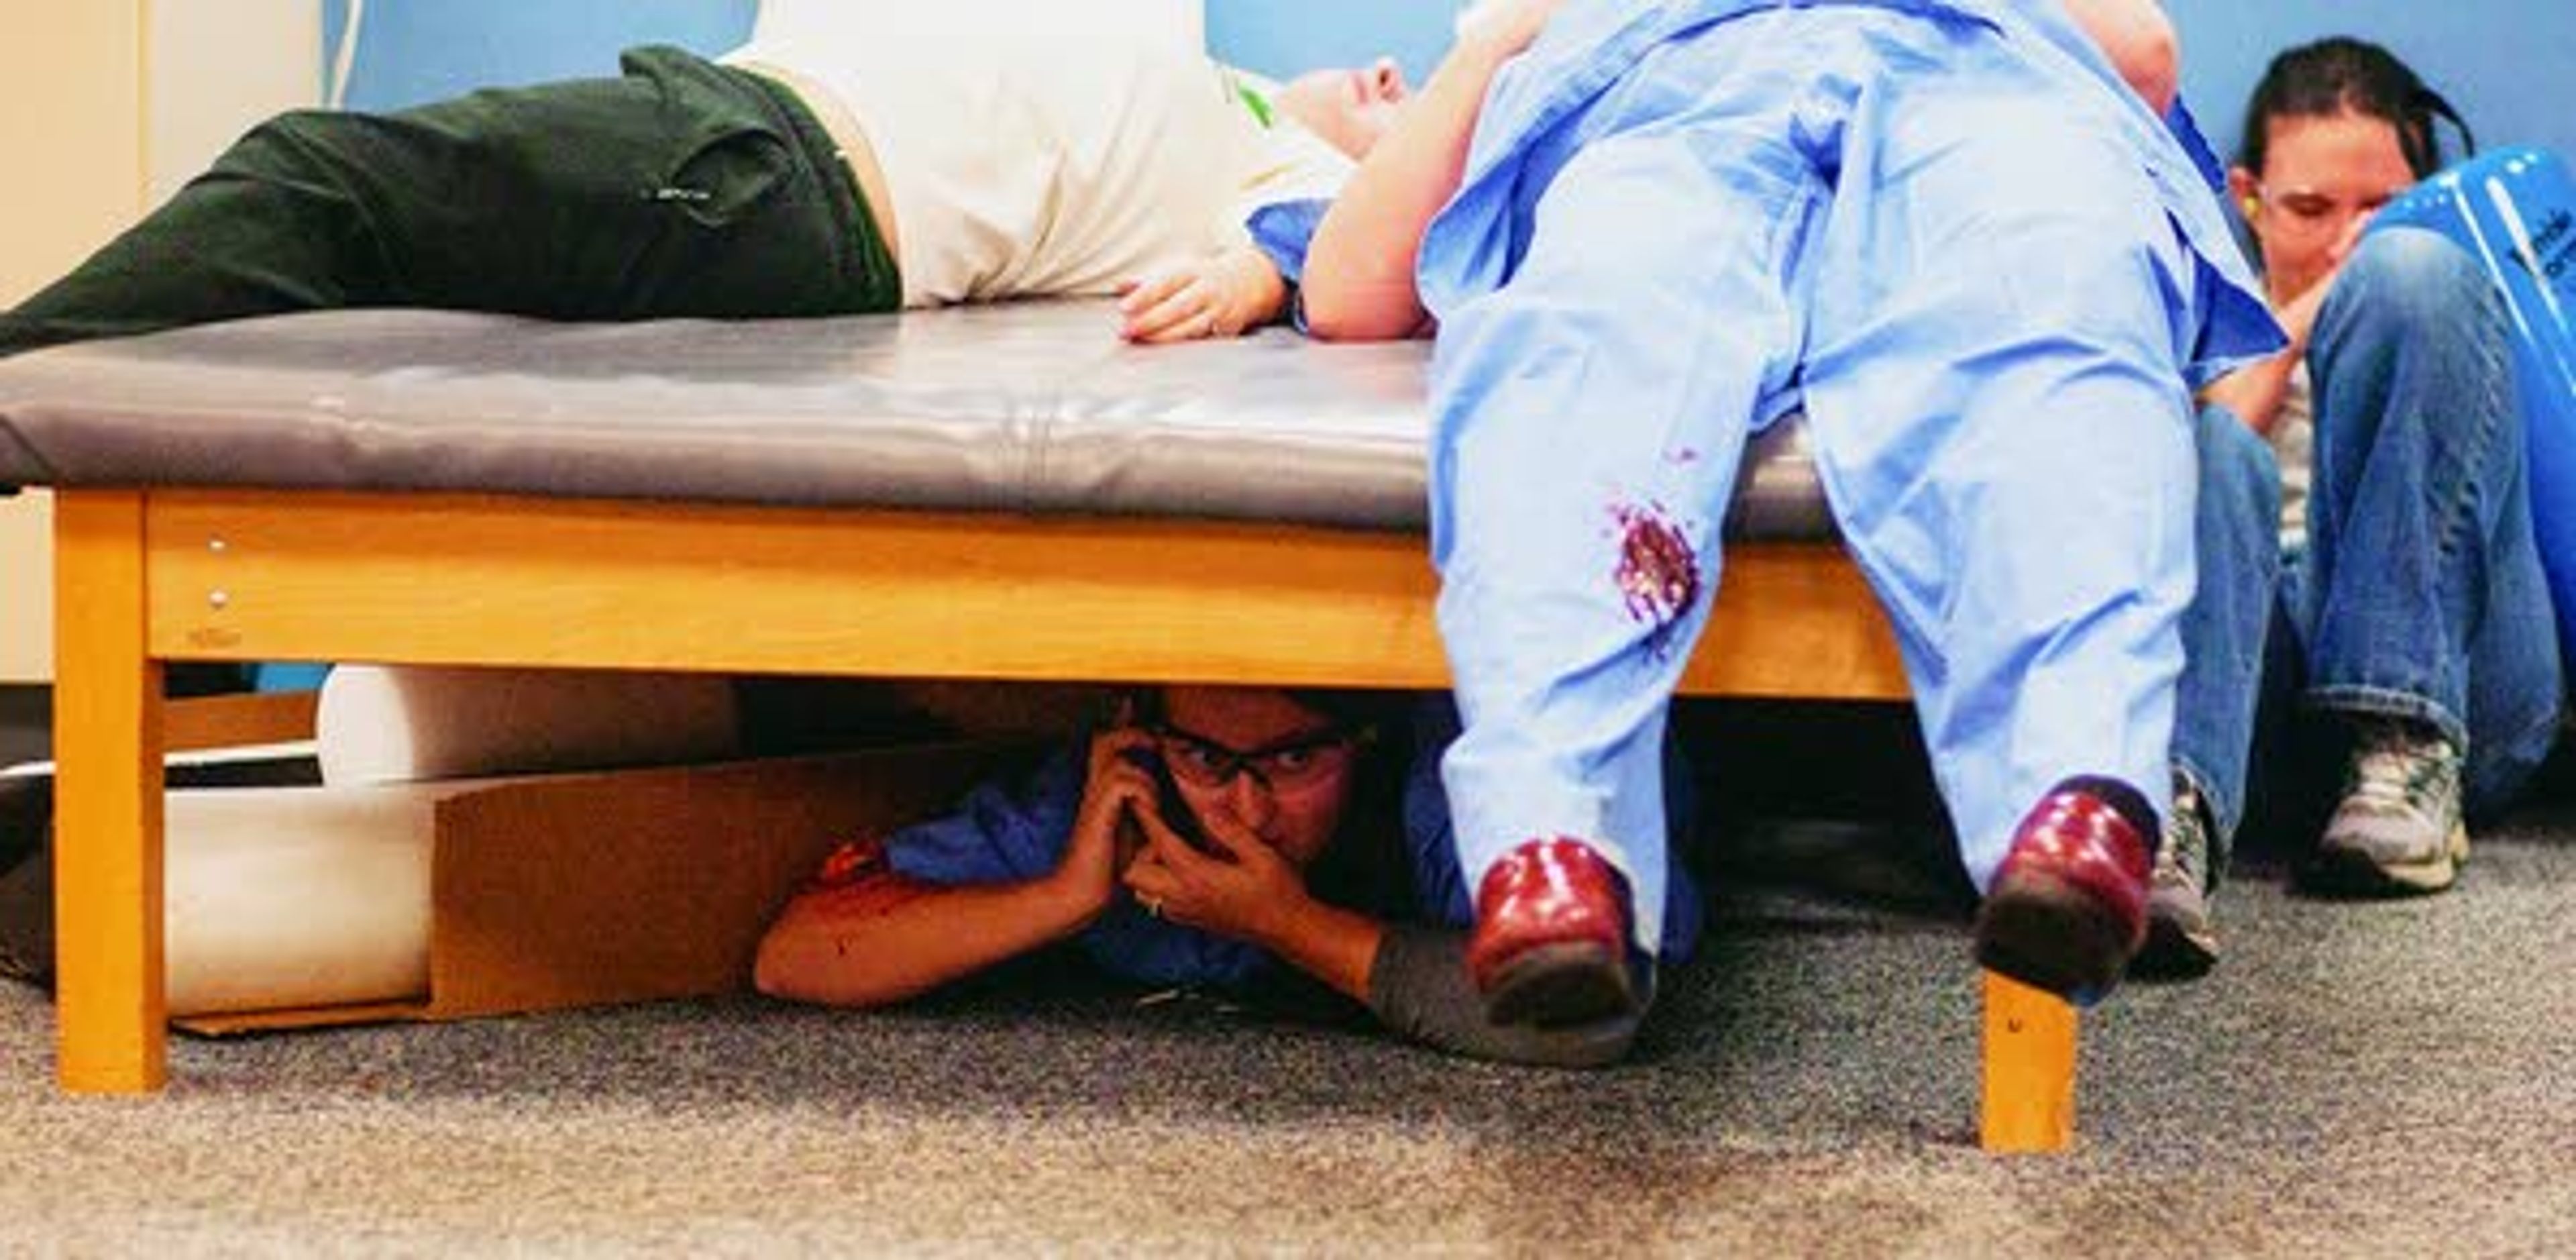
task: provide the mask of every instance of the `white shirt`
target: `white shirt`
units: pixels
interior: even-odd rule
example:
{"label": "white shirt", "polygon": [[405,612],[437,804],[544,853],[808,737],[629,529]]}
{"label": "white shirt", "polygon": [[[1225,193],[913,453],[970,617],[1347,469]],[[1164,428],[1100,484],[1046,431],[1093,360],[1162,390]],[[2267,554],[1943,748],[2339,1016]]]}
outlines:
{"label": "white shirt", "polygon": [[2284,553],[2304,552],[2307,540],[2307,516],[2313,476],[2313,436],[2312,385],[2304,355],[2292,372],[2280,409],[2267,436],[2278,466],[2282,484],[2280,535]]}
{"label": "white shirt", "polygon": [[1105,294],[1157,264],[1196,258],[1243,241],[1245,215],[1268,202],[1333,195],[1350,173],[1351,161],[1313,135],[1283,120],[1272,126],[1239,90],[1252,81],[1208,60],[1176,5],[1160,0],[1121,0],[1076,4],[1035,0],[767,0],[751,41],[727,60],[777,68],[830,95],[855,119],[885,174],[893,209],[906,307],[1023,296]]}

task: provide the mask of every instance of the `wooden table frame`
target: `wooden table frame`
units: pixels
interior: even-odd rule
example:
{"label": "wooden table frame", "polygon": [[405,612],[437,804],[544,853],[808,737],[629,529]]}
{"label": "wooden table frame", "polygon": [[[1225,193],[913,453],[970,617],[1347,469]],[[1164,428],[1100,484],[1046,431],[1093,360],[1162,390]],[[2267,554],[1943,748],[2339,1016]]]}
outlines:
{"label": "wooden table frame", "polygon": [[[162,924],[163,662],[301,660],[1046,680],[1186,681],[1414,688],[1446,685],[1431,609],[1435,583],[1418,535],[1196,521],[763,508],[479,496],[162,489],[62,489],[56,494],[59,1082],[73,1092],[152,1092],[167,1079]],[[1690,694],[1900,700],[1907,690],[1892,638],[1857,572],[1832,544],[1750,544],[1730,549],[1721,601],[1682,688]],[[1984,1134],[1989,1149],[2054,1149],[2072,1135],[2074,1016],[2062,1002],[1987,977]]]}

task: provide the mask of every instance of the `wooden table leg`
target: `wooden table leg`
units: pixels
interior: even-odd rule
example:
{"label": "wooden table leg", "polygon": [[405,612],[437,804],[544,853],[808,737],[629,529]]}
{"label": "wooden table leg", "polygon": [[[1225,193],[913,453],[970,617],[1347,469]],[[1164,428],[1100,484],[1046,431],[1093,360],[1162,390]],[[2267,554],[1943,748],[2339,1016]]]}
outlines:
{"label": "wooden table leg", "polygon": [[2066,1150],[2074,1138],[2078,1021],[2076,1008],[2061,998],[1988,971],[1984,975],[1983,1086],[1981,1145],[1989,1153],[2044,1153]]}
{"label": "wooden table leg", "polygon": [[66,491],[56,497],[57,633],[55,686],[58,1080],[67,1091],[134,1094],[160,1089],[166,1078],[161,723],[162,667],[147,654],[143,495],[119,491]]}

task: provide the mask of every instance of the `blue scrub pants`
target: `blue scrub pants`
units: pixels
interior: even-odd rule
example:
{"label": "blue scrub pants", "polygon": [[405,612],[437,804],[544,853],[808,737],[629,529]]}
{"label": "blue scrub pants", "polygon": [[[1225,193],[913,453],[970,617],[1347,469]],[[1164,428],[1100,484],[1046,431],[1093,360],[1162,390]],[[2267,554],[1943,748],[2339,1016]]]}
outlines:
{"label": "blue scrub pants", "polygon": [[1702,630],[1721,572],[1718,530],[1748,434],[1803,398],[1836,519],[1894,622],[1968,876],[1988,885],[2021,818],[2047,789],[2074,775],[2109,775],[2164,801],[2183,610],[2193,591],[2194,452],[2183,364],[2194,342],[2200,272],[2135,154],[1987,30],[1869,7],[1769,11],[1716,24],[1653,51],[1576,117],[1532,142],[1514,226],[1527,244],[1503,285],[1445,312],[1434,369],[1433,548],[1444,581],[1438,610],[1467,727],[1443,765],[1470,881],[1521,842],[1560,834],[1592,842],[1629,880],[1640,948],[1657,940],[1666,874],[1658,753],[1671,691]]}

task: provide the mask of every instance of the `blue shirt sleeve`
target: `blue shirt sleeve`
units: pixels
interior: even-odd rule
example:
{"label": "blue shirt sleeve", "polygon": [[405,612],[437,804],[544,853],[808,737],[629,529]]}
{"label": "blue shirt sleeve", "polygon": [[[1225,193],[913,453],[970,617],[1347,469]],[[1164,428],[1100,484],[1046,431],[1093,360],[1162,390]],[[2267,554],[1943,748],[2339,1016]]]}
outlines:
{"label": "blue shirt sleeve", "polygon": [[954,813],[898,831],[885,844],[890,864],[902,875],[940,885],[988,884],[1027,881],[1051,872],[1060,864],[1082,797],[1084,767],[1078,746],[1057,750],[1022,782],[987,782],[971,790]]}
{"label": "blue shirt sleeve", "polygon": [[1302,276],[1312,241],[1332,203],[1320,198],[1274,203],[1260,207],[1248,218],[1246,226],[1254,244],[1274,266],[1289,289],[1288,306],[1289,322],[1302,336],[1309,331],[1302,299]]}
{"label": "blue shirt sleeve", "polygon": [[1284,280],[1292,286],[1300,283],[1312,241],[1331,205],[1328,199],[1316,198],[1273,203],[1257,208],[1245,223],[1254,244],[1271,262]]}
{"label": "blue shirt sleeve", "polygon": [[2178,94],[2164,116],[2165,125],[2213,193],[2225,193],[2227,179],[2226,167],[2201,129],[2184,99]]}

